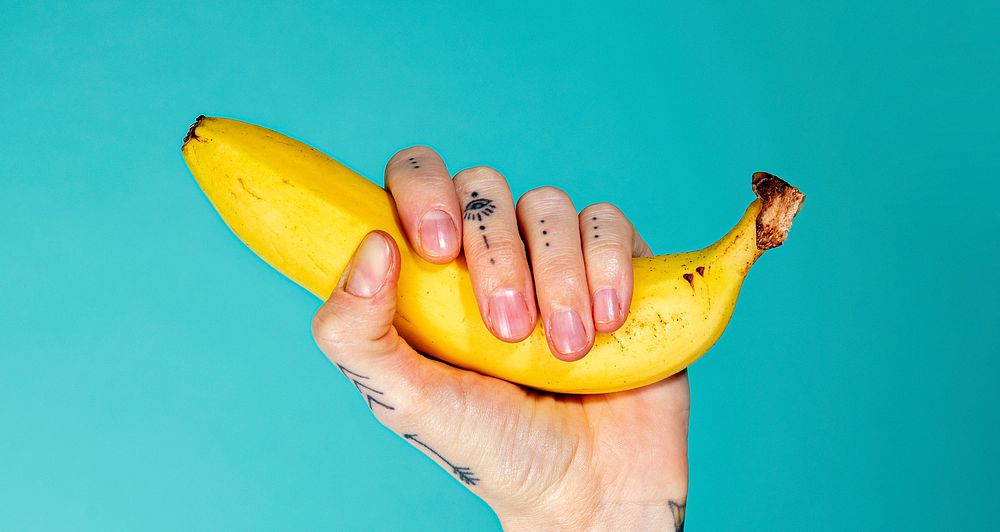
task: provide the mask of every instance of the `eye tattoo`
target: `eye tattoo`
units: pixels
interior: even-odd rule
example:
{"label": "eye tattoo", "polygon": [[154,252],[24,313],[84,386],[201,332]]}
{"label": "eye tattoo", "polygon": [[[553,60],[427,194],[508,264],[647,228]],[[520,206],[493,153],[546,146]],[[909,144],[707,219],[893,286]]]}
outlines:
{"label": "eye tattoo", "polygon": [[348,369],[344,366],[338,363],[336,367],[348,378],[349,378],[362,394],[366,396],[369,408],[373,411],[373,405],[377,404],[389,410],[394,410],[395,408],[374,397],[372,393],[382,395],[385,393],[360,381],[359,379],[369,379],[369,377],[359,374]]}
{"label": "eye tattoo", "polygon": [[417,439],[418,434],[403,434],[404,438],[410,440],[426,449],[431,453],[439,458],[443,462],[452,469],[453,472],[459,479],[467,484],[474,486],[480,479],[475,477],[470,468],[457,466],[453,464],[446,459],[439,453],[425,443]]}
{"label": "eye tattoo", "polygon": [[467,220],[473,220],[482,221],[484,216],[487,217],[495,212],[497,207],[492,200],[482,198],[478,198],[478,192],[472,192],[472,196],[473,200],[467,203],[464,210],[464,218]]}

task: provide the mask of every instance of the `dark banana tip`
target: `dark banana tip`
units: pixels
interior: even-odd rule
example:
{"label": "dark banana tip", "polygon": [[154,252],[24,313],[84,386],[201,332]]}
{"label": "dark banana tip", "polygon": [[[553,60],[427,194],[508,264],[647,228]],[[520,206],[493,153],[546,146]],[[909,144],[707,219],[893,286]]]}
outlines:
{"label": "dark banana tip", "polygon": [[187,133],[183,139],[182,147],[187,144],[191,140],[197,140],[196,129],[200,124],[206,117],[205,115],[199,115],[196,119],[194,123],[189,127]]}

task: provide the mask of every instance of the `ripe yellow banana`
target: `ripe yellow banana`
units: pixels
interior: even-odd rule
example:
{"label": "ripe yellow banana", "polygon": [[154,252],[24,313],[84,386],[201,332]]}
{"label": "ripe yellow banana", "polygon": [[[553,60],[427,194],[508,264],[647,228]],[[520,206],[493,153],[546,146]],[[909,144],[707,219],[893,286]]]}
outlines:
{"label": "ripe yellow banana", "polygon": [[318,297],[328,297],[360,241],[370,230],[381,229],[393,236],[399,246],[402,260],[395,325],[400,334],[416,349],[458,366],[543,390],[568,393],[603,393],[635,388],[663,379],[687,367],[711,347],[730,320],[745,274],[763,251],[781,244],[805,196],[772,174],[754,173],[753,188],[759,199],[752,202],[737,225],[719,241],[699,251],[634,259],[634,294],[629,317],[623,327],[614,333],[598,333],[592,352],[577,362],[561,362],[551,355],[540,324],[529,338],[513,345],[494,338],[481,319],[464,258],[442,266],[426,262],[411,250],[403,234],[394,203],[385,190],[310,146],[268,129],[231,119],[199,117],[185,138],[182,153],[197,182],[230,228],[261,258]]}

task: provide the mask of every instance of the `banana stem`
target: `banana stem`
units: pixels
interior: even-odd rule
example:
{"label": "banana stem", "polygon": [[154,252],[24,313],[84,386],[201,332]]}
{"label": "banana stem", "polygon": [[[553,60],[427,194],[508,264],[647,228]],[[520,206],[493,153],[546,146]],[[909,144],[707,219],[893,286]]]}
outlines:
{"label": "banana stem", "polygon": [[782,245],[786,239],[794,217],[798,214],[806,196],[797,189],[778,177],[766,172],[755,172],[752,178],[752,188],[754,192],[760,199],[761,207],[756,220],[756,243],[759,250],[764,251]]}

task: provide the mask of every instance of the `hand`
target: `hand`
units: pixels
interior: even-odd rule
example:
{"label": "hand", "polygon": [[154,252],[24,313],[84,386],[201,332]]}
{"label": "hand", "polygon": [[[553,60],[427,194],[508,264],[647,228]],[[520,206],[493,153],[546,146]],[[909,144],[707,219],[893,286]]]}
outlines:
{"label": "hand", "polygon": [[539,187],[523,195],[515,208],[507,182],[501,174],[489,167],[475,167],[458,173],[453,181],[441,157],[430,148],[416,147],[399,152],[386,164],[385,185],[393,196],[406,234],[415,251],[431,263],[447,263],[456,258],[463,249],[483,321],[498,339],[514,343],[524,339],[533,331],[540,313],[551,352],[558,358],[569,362],[583,357],[593,345],[595,332],[614,332],[624,323],[632,296],[632,256],[648,253],[648,247],[619,209],[605,202],[586,207],[579,215],[566,193],[553,187]]}
{"label": "hand", "polygon": [[[438,463],[492,507],[507,530],[604,530],[683,529],[687,487],[687,431],[689,396],[686,372],[640,389],[601,395],[562,395],[532,390],[423,357],[399,337],[393,325],[400,261],[398,247],[389,235],[376,230],[365,237],[329,300],[318,310],[312,326],[317,345],[356,387],[377,419]],[[463,221],[466,255],[485,323],[490,324],[491,296],[504,289],[526,294],[524,307],[533,328],[532,280],[516,230],[514,210],[507,185],[500,174],[484,167],[459,172],[453,185],[439,157],[427,148],[412,148],[392,157],[386,175],[411,242],[439,263],[458,255],[458,237],[441,236],[416,222],[428,212],[438,208],[452,224],[463,211],[477,219]],[[597,246],[579,237],[582,221],[563,192],[543,187],[522,196],[516,212],[530,252],[543,318],[557,310],[576,309],[587,332],[587,348],[554,351],[560,358],[577,358],[592,345],[594,328],[621,326],[626,312],[593,326],[589,293],[581,294],[581,286],[615,288],[626,310],[631,293],[630,260],[622,262],[621,249],[649,251],[617,209],[601,203],[598,227],[608,227],[609,245]],[[531,328],[501,327],[490,328],[510,340],[525,337]],[[559,327],[556,319],[545,330]],[[459,197],[467,206],[459,211]]]}

